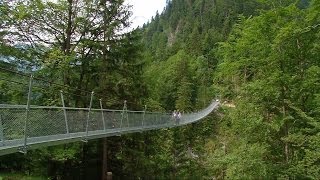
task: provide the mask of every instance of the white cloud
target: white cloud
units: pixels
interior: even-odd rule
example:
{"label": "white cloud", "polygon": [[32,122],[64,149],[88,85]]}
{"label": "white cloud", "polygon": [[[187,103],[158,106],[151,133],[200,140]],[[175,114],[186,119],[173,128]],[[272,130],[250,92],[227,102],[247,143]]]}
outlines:
{"label": "white cloud", "polygon": [[152,19],[151,18],[151,17],[156,15],[156,11],[158,11],[160,13],[162,12],[166,4],[166,0],[126,0],[125,3],[133,6],[132,9],[133,14],[131,18],[132,23],[131,28],[135,28],[142,25]]}

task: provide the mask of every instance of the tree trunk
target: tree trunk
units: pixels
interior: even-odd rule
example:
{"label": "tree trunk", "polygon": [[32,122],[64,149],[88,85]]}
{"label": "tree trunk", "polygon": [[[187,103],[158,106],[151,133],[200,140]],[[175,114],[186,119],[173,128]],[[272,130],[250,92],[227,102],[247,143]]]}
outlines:
{"label": "tree trunk", "polygon": [[73,18],[72,15],[73,15],[72,8],[73,4],[72,0],[68,0],[69,5],[68,10],[68,20],[66,30],[66,36],[64,44],[64,49],[63,49],[66,55],[68,55],[70,53],[71,43],[72,25]]}
{"label": "tree trunk", "polygon": [[[285,93],[286,89],[284,85],[283,84],[282,90],[283,100],[282,104],[283,102],[282,112],[283,110],[282,114],[283,112],[283,118],[285,119],[286,118],[287,114],[287,112],[285,104],[285,96],[284,96],[286,92]],[[287,141],[285,141],[284,147],[285,159],[286,163],[290,162],[289,161],[289,145]],[[284,125],[284,136],[287,137],[288,137],[289,131],[289,126],[287,121],[285,120]]]}
{"label": "tree trunk", "polygon": [[[287,164],[289,161],[289,146],[287,141],[285,141],[285,148],[284,146],[285,158]],[[287,138],[288,135],[288,130],[289,132],[288,124],[289,123],[285,122],[284,127],[284,133]],[[283,107],[283,115],[285,118],[286,114],[286,109],[284,105]]]}
{"label": "tree trunk", "polygon": [[[287,113],[286,102],[285,102],[287,91],[286,93],[287,89],[286,86],[286,82],[282,81],[281,82],[280,87],[281,87],[282,111],[282,115],[284,123],[283,128],[284,137],[288,137],[289,131],[289,121],[288,123],[286,119]],[[284,146],[285,162],[288,163],[289,161],[289,151],[290,151],[289,147],[289,143],[285,140],[284,142]],[[283,75],[285,74],[285,61],[284,63],[281,59],[280,62],[280,69]],[[278,50],[281,55],[281,48],[278,49]]]}
{"label": "tree trunk", "polygon": [[86,159],[87,153],[87,145],[84,143],[82,143],[81,158],[80,173],[80,179],[86,179],[86,167],[88,163],[87,162],[87,157]]}
{"label": "tree trunk", "polygon": [[[78,93],[78,95],[81,95],[83,86],[83,82],[85,74],[85,66],[88,64],[82,63],[80,68],[81,70],[80,77],[78,83],[77,89]],[[82,98],[78,96],[76,97],[75,98],[75,106],[78,107],[80,106],[81,99]]]}
{"label": "tree trunk", "polygon": [[107,159],[108,157],[107,144],[107,138],[103,138],[102,142],[103,144],[103,150],[102,165],[102,180],[106,180],[109,179],[108,176]]}
{"label": "tree trunk", "polygon": [[[63,51],[65,56],[70,55],[71,42],[72,28],[72,14],[73,14],[72,10],[73,4],[73,0],[68,0],[68,14],[67,25],[66,29],[64,33],[65,33],[64,41],[62,47],[62,51]],[[62,72],[63,79],[64,85],[69,86],[70,86],[70,81],[69,72],[65,70],[65,71]],[[64,61],[63,63],[65,63]]]}

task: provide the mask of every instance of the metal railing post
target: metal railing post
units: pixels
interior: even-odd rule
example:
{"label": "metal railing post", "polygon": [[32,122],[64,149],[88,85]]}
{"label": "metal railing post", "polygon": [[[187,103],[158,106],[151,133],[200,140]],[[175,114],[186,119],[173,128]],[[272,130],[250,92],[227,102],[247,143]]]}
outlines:
{"label": "metal railing post", "polygon": [[142,121],[142,129],[144,126],[145,116],[147,108],[147,104],[146,106],[145,104],[144,109]]}
{"label": "metal railing post", "polygon": [[62,89],[60,92],[62,104],[63,106],[64,116],[66,129],[66,133],[69,134],[69,130],[67,118],[67,114],[65,106],[64,98]]}
{"label": "metal railing post", "polygon": [[158,115],[160,114],[156,113],[156,125],[157,125],[161,124],[159,123],[159,119]]}
{"label": "metal railing post", "polygon": [[128,127],[127,125],[128,129],[130,127],[128,115],[127,108],[126,100],[125,102],[125,116],[127,120],[127,123]]}
{"label": "metal railing post", "polygon": [[[122,127],[123,123],[123,119],[125,116],[125,115],[127,108],[127,103],[126,105],[127,101],[125,99],[123,108],[122,112],[121,116],[122,115],[121,119],[120,130]],[[127,119],[128,121],[128,118]],[[129,125],[129,124],[128,123],[128,125]]]}
{"label": "metal railing post", "polygon": [[88,132],[89,122],[91,109],[92,107],[92,102],[94,93],[92,90],[90,101],[88,112],[86,126],[86,139],[85,137],[84,141],[87,142]]}
{"label": "metal railing post", "polygon": [[4,144],[4,139],[5,141],[3,133],[2,118],[2,115],[0,115],[0,134],[1,144],[0,145],[3,146]]}
{"label": "metal railing post", "polygon": [[26,111],[26,115],[24,127],[24,145],[21,150],[20,152],[24,153],[25,155],[27,152],[27,145],[28,131],[27,133],[28,129],[28,123],[30,107],[30,102],[32,90],[32,86],[33,76],[32,73],[30,76],[29,85],[27,101]]}
{"label": "metal railing post", "polygon": [[99,99],[100,103],[101,111],[102,119],[104,131],[106,130],[105,121],[103,110],[103,108],[102,99]]}

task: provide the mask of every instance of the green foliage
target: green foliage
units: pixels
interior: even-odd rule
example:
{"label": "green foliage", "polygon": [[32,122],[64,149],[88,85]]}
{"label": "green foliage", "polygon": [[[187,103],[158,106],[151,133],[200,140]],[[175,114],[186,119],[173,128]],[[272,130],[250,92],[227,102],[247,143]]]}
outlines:
{"label": "green foliage", "polygon": [[[238,13],[244,13],[246,17],[255,14],[259,3],[252,1],[237,1],[233,2],[225,1],[204,1],[200,0],[184,2],[176,0],[177,1],[169,1],[163,14],[154,16],[153,21],[142,29],[144,34],[143,39],[146,48],[146,52],[144,55],[147,65],[145,69],[144,78],[149,92],[151,107],[159,108],[160,107],[170,111],[177,109],[181,111],[188,112],[200,109],[207,105],[214,97],[218,96],[218,91],[219,87],[212,85],[213,79],[212,73],[215,71],[219,62],[216,56],[218,46],[218,42],[224,41],[227,37],[233,25],[238,19]],[[173,142],[172,148],[173,165],[168,177],[175,178],[193,178],[210,177],[211,168],[203,165],[208,159],[200,155],[206,154],[204,139],[214,133],[212,124],[201,124],[173,130],[171,138],[162,144]],[[257,146],[248,157],[248,162],[252,162],[252,167],[247,169],[247,174],[238,178],[249,178],[258,177],[259,172],[254,173],[255,162],[259,163],[263,161],[256,153],[264,154],[267,151],[265,146],[257,143]],[[266,169],[266,165],[262,164],[260,170],[265,173]],[[233,173],[230,169],[229,173],[231,177],[238,173],[235,169]],[[201,154],[196,158],[192,157],[194,152]],[[261,128],[260,119],[257,123],[257,128]],[[233,168],[231,161],[228,167]],[[218,177],[217,174],[211,176]],[[234,156],[241,153],[237,152]],[[242,160],[239,156],[238,161]]]}
{"label": "green foliage", "polygon": [[[250,168],[250,162],[243,165],[233,162],[234,166],[227,168],[225,163],[220,168],[225,169],[227,178],[255,178],[259,177],[274,178],[286,177],[295,178],[315,178],[320,169],[315,167],[317,163],[317,156],[308,156],[315,153],[314,145],[309,145],[310,140],[318,139],[318,114],[314,113],[318,106],[312,103],[320,90],[315,86],[320,76],[317,75],[319,63],[318,58],[318,52],[313,50],[317,45],[319,29],[313,25],[313,21],[306,18],[314,14],[313,8],[302,10],[293,5],[290,6],[275,8],[260,15],[249,19],[242,19],[235,27],[228,40],[220,45],[219,56],[223,60],[219,65],[217,75],[217,82],[219,82],[224,96],[236,104],[235,110],[230,112],[230,121],[228,125],[230,133],[228,137],[237,137],[253,148],[259,143],[259,152],[254,153],[261,161],[256,171],[243,173],[244,177],[238,177],[237,173],[233,174],[233,169]],[[232,141],[228,143],[231,149],[223,159],[224,160],[241,146]],[[235,144],[238,148],[232,148]],[[304,171],[309,168],[313,170]],[[241,154],[235,156],[241,157]]]}
{"label": "green foliage", "polygon": [[0,174],[0,180],[4,180],[8,179],[13,180],[45,180],[48,178],[44,177],[39,177],[27,175],[16,173],[4,173]]}

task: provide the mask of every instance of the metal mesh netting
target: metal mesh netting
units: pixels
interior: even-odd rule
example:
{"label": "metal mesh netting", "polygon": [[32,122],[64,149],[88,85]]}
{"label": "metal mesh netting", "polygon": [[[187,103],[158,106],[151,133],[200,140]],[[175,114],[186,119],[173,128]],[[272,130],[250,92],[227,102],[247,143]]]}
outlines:
{"label": "metal mesh netting", "polygon": [[26,110],[24,109],[0,109],[0,117],[2,125],[2,131],[3,137],[0,138],[3,140],[8,140],[19,139],[24,137],[24,125],[26,117]]}
{"label": "metal mesh netting", "polygon": [[[9,105],[0,105],[0,152],[7,147],[17,147],[22,146],[26,143],[32,144],[41,143],[48,141],[54,141],[59,140],[56,138],[73,138],[97,134],[97,132],[101,132],[106,135],[115,131],[123,133],[130,132],[133,130],[154,129],[182,125],[194,122],[205,117],[218,106],[219,102],[213,102],[210,106],[203,110],[195,113],[185,114],[182,115],[181,119],[177,120],[171,114],[165,113],[157,113],[138,111],[130,111],[92,109],[91,111],[86,108],[66,108],[64,109],[60,107],[41,107],[31,106],[27,117],[26,106],[20,105],[15,106]],[[25,143],[24,139],[25,135],[27,136],[27,141]],[[25,122],[27,122],[27,126],[25,127]],[[25,132],[25,128],[28,130]]]}
{"label": "metal mesh netting", "polygon": [[93,111],[91,112],[90,113],[88,127],[88,131],[104,130],[102,115],[101,111]]}
{"label": "metal mesh netting", "polygon": [[109,129],[120,128],[121,122],[121,114],[120,112],[110,111],[103,111],[105,122],[106,129]]}
{"label": "metal mesh netting", "polygon": [[66,126],[65,124],[63,110],[59,109],[33,109],[29,111],[29,117],[27,123],[27,136],[30,137],[35,137],[53,135],[66,133]]}
{"label": "metal mesh netting", "polygon": [[69,133],[85,132],[86,130],[86,121],[88,114],[88,110],[86,110],[78,109],[80,110],[74,109],[70,110],[68,110],[66,111],[67,117],[68,126],[69,130]]}

